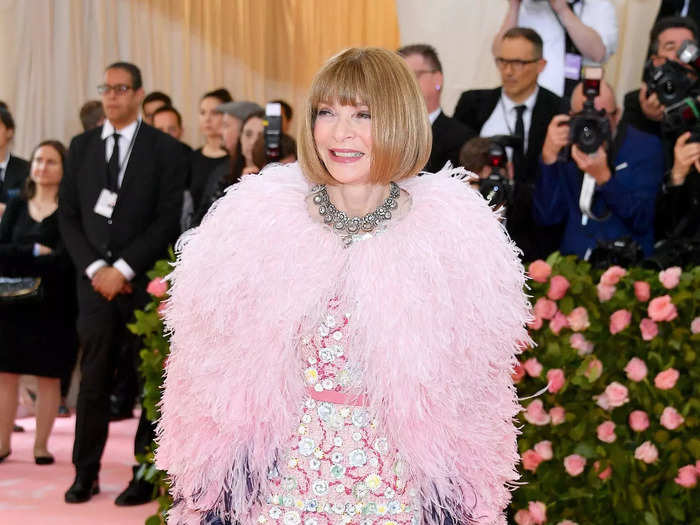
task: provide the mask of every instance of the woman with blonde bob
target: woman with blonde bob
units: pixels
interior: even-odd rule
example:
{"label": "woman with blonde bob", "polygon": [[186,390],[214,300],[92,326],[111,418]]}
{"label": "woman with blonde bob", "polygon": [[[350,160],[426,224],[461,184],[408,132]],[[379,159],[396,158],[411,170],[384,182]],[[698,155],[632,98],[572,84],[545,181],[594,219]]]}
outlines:
{"label": "woman with blonde bob", "polygon": [[174,504],[167,517],[170,524],[282,523],[311,525],[333,523],[381,524],[506,523],[502,512],[509,500],[517,459],[515,417],[519,409],[511,377],[519,342],[527,341],[528,303],[523,293],[524,275],[514,249],[487,203],[448,171],[416,177],[429,157],[432,131],[416,79],[398,55],[378,48],[344,50],[326,63],[313,79],[299,142],[299,164],[269,166],[259,175],[247,175],[216,203],[200,225],[181,241],[165,317],[172,335],[159,430],[158,466],[170,474]]}

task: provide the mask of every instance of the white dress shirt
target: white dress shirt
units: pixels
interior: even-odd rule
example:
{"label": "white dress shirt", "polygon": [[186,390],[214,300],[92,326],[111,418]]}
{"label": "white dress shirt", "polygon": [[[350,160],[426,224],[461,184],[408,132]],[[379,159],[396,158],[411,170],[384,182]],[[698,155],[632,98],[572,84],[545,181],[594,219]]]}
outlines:
{"label": "white dress shirt", "polygon": [[[121,187],[131,151],[130,147],[136,131],[139,126],[139,118],[127,126],[117,131],[120,135],[119,140],[119,167],[118,186]],[[113,135],[116,128],[106,119],[102,129],[101,137],[105,142],[105,157],[108,163],[115,145]],[[125,278],[128,282],[135,277],[135,272],[124,259],[121,258],[113,263],[113,267],[117,269]],[[102,259],[98,259],[90,264],[84,272],[91,280],[99,269],[108,265],[106,261]]]}
{"label": "white dress shirt", "polygon": [[[536,100],[540,87],[536,87],[532,94],[523,102],[519,104],[513,101],[502,91],[500,100],[487,120],[484,124],[480,132],[480,137],[488,137],[496,135],[514,135],[517,116],[516,106],[525,105],[526,109],[523,113],[524,135],[524,148],[523,152],[527,153],[529,129]],[[512,149],[508,148],[509,159],[512,155]]]}
{"label": "white dress shirt", "polygon": [[7,167],[9,163],[10,155],[9,151],[8,151],[5,157],[1,162],[0,160],[0,181],[4,181],[7,169]]}
{"label": "white dress shirt", "polygon": [[[519,10],[517,26],[533,28],[539,34],[543,41],[543,54],[548,63],[538,78],[538,83],[558,95],[562,96],[565,84],[564,70],[565,62],[565,31],[551,7],[549,1],[535,0],[522,0]],[[605,63],[616,50],[618,41],[618,29],[615,6],[608,0],[582,0],[574,5],[573,10],[583,24],[595,30],[601,38],[606,50],[606,54],[602,62]]]}
{"label": "white dress shirt", "polygon": [[431,125],[434,124],[435,121],[438,117],[442,111],[440,107],[439,107],[434,111],[428,114]]}

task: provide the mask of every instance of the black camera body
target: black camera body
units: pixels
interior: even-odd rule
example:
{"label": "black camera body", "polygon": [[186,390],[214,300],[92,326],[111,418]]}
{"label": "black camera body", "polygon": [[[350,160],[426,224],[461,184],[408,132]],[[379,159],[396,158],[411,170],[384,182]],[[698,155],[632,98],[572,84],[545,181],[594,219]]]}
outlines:
{"label": "black camera body", "polygon": [[521,139],[517,137],[508,135],[496,135],[489,138],[490,142],[486,166],[491,166],[491,172],[488,177],[479,180],[479,190],[481,194],[493,207],[498,208],[508,204],[512,200],[513,188],[513,184],[507,175],[507,166],[508,158],[506,148],[509,147],[519,151],[523,147]]}
{"label": "black camera body", "polygon": [[277,103],[268,103],[266,107],[264,125],[264,135],[266,158],[268,163],[279,161],[281,156],[282,117],[281,114],[281,104]]}
{"label": "black camera body", "polygon": [[644,80],[647,85],[647,96],[656,93],[660,103],[665,106],[671,106],[681,101],[687,97],[694,85],[694,81],[688,76],[688,70],[680,64],[671,60],[666,60],[661,66],[654,66],[651,60],[646,63],[644,74]]}
{"label": "black camera body", "polygon": [[611,144],[612,140],[612,130],[605,109],[597,110],[594,104],[594,100],[600,93],[600,85],[601,79],[583,79],[583,89],[586,99],[580,112],[572,115],[569,121],[559,125],[569,125],[569,145],[560,152],[559,158],[560,162],[568,162],[571,158],[571,145],[576,145],[583,153],[590,154],[596,152],[604,143]]}

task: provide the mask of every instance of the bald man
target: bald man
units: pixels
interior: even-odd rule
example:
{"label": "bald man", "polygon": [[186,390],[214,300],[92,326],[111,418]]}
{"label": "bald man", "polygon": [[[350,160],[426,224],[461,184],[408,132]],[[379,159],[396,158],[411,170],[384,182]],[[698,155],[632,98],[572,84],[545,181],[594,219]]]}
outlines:
{"label": "bald man", "polygon": [[[544,226],[562,224],[566,227],[559,251],[564,254],[574,254],[586,260],[599,241],[612,241],[628,236],[640,243],[646,256],[652,252],[653,242],[654,204],[664,175],[664,158],[661,141],[658,137],[640,131],[633,127],[618,128],[619,113],[612,88],[603,81],[599,96],[593,101],[597,110],[604,109],[611,128],[613,140],[600,146],[595,153],[585,154],[574,144],[571,148],[571,160],[564,162],[558,158],[560,150],[568,145],[570,116],[561,114],[554,117],[548,128],[540,162],[540,170],[533,199],[534,215],[537,223]],[[592,192],[588,214],[581,211],[580,199],[585,172]],[[581,83],[572,94],[572,115],[582,111],[585,99]]]}

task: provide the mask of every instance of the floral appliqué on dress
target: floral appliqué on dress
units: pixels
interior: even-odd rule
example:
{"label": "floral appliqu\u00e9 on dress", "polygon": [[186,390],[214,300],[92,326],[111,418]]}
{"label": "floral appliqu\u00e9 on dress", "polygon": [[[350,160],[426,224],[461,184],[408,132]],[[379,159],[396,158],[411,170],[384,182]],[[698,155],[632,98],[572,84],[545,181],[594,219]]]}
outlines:
{"label": "floral appliqu\u00e9 on dress", "polygon": [[353,367],[346,355],[345,331],[349,321],[348,316],[341,313],[337,302],[332,301],[326,314],[313,334],[303,338],[303,375],[310,394],[304,400],[301,421],[274,471],[269,474],[276,492],[267,497],[257,521],[262,524],[307,525],[353,524],[370,525],[418,524],[421,510],[404,462],[377,427],[376,422],[360,398],[353,399],[344,395],[350,388],[361,384],[361,371]]}

